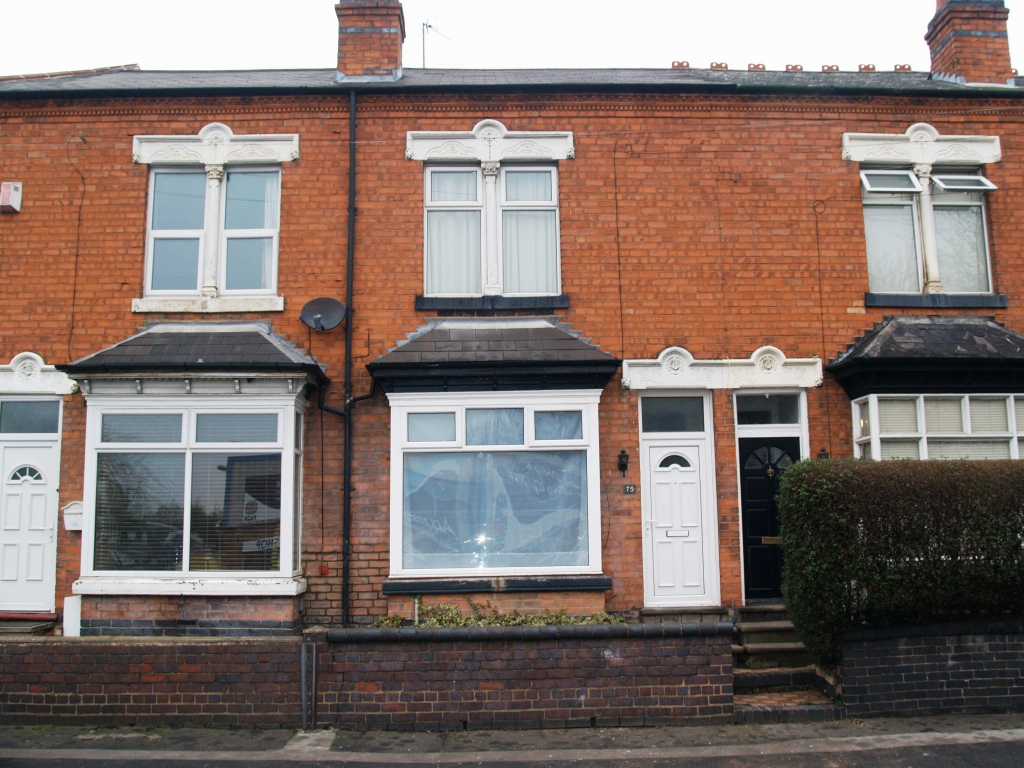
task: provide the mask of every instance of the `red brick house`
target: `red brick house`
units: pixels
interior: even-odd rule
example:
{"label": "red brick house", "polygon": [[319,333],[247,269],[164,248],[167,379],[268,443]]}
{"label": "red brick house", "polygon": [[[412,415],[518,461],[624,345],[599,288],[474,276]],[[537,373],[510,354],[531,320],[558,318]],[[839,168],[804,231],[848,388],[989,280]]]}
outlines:
{"label": "red brick house", "polygon": [[[928,30],[933,72],[708,70],[460,71],[403,69],[404,20],[398,0],[341,0],[338,71],[150,72],[131,68],[0,80],[0,175],[5,187],[0,239],[5,273],[0,321],[0,424],[4,501],[0,540],[0,617],[41,617],[79,611],[84,634],[274,634],[313,624],[367,623],[385,614],[413,616],[415,598],[518,610],[714,612],[781,597],[774,487],[790,462],[817,457],[1018,457],[1024,419],[1024,298],[1021,125],[1024,85],[1010,68],[1003,0],[942,0]],[[319,297],[339,299],[348,310],[340,325],[318,331],[299,320],[303,306]]]}

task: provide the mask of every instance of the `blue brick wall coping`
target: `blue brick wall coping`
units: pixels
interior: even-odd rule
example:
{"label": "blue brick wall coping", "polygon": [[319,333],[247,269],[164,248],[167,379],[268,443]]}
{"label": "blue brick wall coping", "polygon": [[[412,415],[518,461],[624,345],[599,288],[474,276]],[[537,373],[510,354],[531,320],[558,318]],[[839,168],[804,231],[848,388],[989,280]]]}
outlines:
{"label": "blue brick wall coping", "polygon": [[386,628],[331,628],[326,631],[327,640],[332,643],[435,642],[583,640],[632,639],[652,639],[700,636],[733,636],[732,622],[702,622],[698,623],[638,624],[603,624],[581,625],[503,627],[440,628],[420,627]]}

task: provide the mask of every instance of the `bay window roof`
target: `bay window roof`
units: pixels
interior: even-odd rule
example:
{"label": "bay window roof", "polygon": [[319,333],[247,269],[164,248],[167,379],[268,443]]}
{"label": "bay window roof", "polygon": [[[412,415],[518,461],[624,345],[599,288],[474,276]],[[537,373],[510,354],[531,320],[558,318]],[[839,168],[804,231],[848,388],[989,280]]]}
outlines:
{"label": "bay window roof", "polygon": [[310,374],[320,383],[329,381],[323,369],[309,356],[271,332],[269,325],[258,323],[165,323],[154,325],[118,343],[57,368],[73,378],[88,375],[172,372],[183,373],[293,373]]}
{"label": "bay window roof", "polygon": [[491,320],[434,318],[366,367],[385,392],[421,392],[556,389],[603,389],[618,368],[621,361],[600,349],[554,318],[514,318]]}
{"label": "bay window roof", "polygon": [[826,367],[852,399],[869,394],[896,393],[920,394],[933,392],[952,393],[1024,392],[1024,336],[1003,326],[990,318],[971,316],[922,316],[908,315],[887,318],[853,344]]}

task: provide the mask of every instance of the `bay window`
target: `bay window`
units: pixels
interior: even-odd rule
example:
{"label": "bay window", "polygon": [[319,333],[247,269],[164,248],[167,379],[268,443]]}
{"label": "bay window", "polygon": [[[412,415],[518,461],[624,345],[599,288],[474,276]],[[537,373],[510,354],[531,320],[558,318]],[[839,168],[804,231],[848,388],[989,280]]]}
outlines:
{"label": "bay window", "polygon": [[1015,459],[1021,457],[1020,441],[1024,439],[1024,396],[979,394],[975,395],[872,395],[853,401],[855,452],[856,457],[883,459]]}
{"label": "bay window", "polygon": [[[243,404],[228,404],[216,398],[164,397],[142,404],[121,397],[89,404],[87,431],[86,510],[82,581],[85,594],[110,578],[135,585],[134,592],[170,594],[201,592],[203,580],[214,576],[221,594],[232,592],[231,581],[248,594],[274,593],[299,572],[302,416],[294,397],[258,398]],[[270,592],[261,592],[260,580],[278,576]]]}
{"label": "bay window", "polygon": [[404,577],[458,575],[472,573],[600,573],[600,520],[597,410],[600,391],[547,391],[513,393],[391,394],[392,422],[392,474],[391,575]]}

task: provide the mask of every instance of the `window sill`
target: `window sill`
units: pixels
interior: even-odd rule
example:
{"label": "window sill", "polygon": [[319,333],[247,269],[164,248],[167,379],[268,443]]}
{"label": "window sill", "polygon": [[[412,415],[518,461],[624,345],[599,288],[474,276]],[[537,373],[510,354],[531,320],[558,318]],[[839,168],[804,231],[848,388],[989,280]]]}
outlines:
{"label": "window sill", "polygon": [[1006,308],[1008,304],[1006,294],[975,295],[965,294],[884,294],[867,292],[865,296],[865,307],[931,308]]}
{"label": "window sill", "polygon": [[472,297],[430,297],[419,295],[415,297],[415,310],[497,310],[534,309],[538,310],[567,309],[569,305],[569,295],[564,293],[556,296],[510,297],[501,295]]}
{"label": "window sill", "polygon": [[187,298],[166,298],[150,297],[132,300],[132,313],[176,313],[180,312],[191,313],[271,312],[284,310],[284,296],[262,296],[260,297],[225,297],[209,298],[205,297]]}
{"label": "window sill", "polygon": [[176,578],[134,577],[105,577],[93,576],[81,578],[72,584],[72,593],[78,595],[168,595],[245,596],[293,596],[305,592],[307,585],[305,578],[272,576],[264,577],[207,577],[190,575]]}
{"label": "window sill", "polygon": [[454,594],[513,592],[607,591],[613,587],[611,578],[602,574],[558,576],[526,576],[482,578],[386,578],[383,583],[383,594],[388,595]]}

